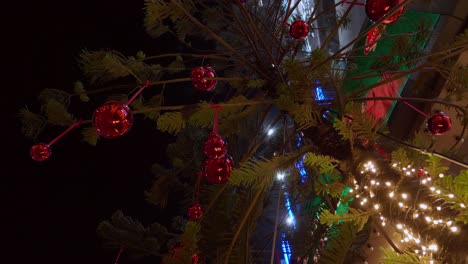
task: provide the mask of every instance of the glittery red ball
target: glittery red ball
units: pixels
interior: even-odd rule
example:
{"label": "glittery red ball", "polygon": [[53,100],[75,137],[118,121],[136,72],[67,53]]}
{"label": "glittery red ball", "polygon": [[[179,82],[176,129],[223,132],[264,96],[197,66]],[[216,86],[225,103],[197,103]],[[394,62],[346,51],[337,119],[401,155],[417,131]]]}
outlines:
{"label": "glittery red ball", "polygon": [[43,161],[47,159],[51,156],[52,152],[50,147],[48,144],[40,143],[32,146],[30,150],[30,155],[33,160],[38,161]]}
{"label": "glittery red ball", "polygon": [[[365,11],[367,15],[372,22],[376,22],[383,17],[393,8],[404,1],[402,0],[367,0],[365,6]],[[383,21],[382,24],[387,25],[393,22],[399,18],[403,13],[405,7],[401,7],[398,11]]]}
{"label": "glittery red ball", "polygon": [[205,78],[212,78],[216,77],[214,69],[208,66],[205,67],[198,67],[192,70],[191,77],[193,86],[197,89],[197,90],[206,92],[211,91],[216,87],[217,81],[215,80],[208,80]]}
{"label": "glittery red ball", "polygon": [[438,112],[430,117],[427,122],[426,125],[427,129],[434,135],[441,135],[447,132],[451,129],[452,123],[451,118],[447,115],[446,115],[442,112]]}
{"label": "glittery red ball", "polygon": [[213,132],[211,132],[208,136],[204,144],[203,150],[206,157],[209,158],[215,159],[223,157],[227,152],[227,144],[220,136]]}
{"label": "glittery red ball", "polygon": [[133,123],[133,116],[132,112],[127,105],[114,101],[110,101],[105,103],[96,109],[93,115],[93,125],[99,135],[108,138],[114,138],[123,135],[128,132],[131,127]]}
{"label": "glittery red ball", "polygon": [[205,159],[203,166],[203,172],[206,179],[209,183],[223,183],[227,182],[233,167],[233,163],[232,159],[228,154],[223,157],[218,159],[211,159],[209,158]]}
{"label": "glittery red ball", "polygon": [[189,219],[193,221],[198,220],[203,216],[203,210],[200,204],[194,204],[188,209],[188,213]]}
{"label": "glittery red ball", "polygon": [[192,255],[192,264],[199,264],[199,255],[195,253],[195,254]]}
{"label": "glittery red ball", "polygon": [[305,21],[301,20],[297,20],[292,23],[290,27],[290,32],[289,32],[292,38],[297,39],[304,39],[307,35],[309,31],[309,27],[307,23]]}

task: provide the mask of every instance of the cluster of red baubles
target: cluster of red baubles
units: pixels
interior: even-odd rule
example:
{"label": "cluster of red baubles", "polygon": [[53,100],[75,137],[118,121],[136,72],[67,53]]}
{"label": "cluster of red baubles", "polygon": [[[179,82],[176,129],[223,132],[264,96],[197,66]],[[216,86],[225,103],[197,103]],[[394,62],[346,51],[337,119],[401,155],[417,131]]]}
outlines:
{"label": "cluster of red baubles", "polygon": [[212,183],[217,183],[219,184],[227,182],[233,167],[233,161],[231,157],[227,154],[227,144],[221,136],[214,132],[211,132],[208,136],[204,144],[203,148],[203,152],[205,156],[205,159],[202,166],[203,170],[202,172],[207,182]]}
{"label": "cluster of red baubles", "polygon": [[213,79],[216,75],[214,69],[208,66],[204,66],[206,67],[198,67],[193,69],[191,73],[191,78],[193,86],[198,90],[204,92],[208,92],[214,90],[215,87],[217,83],[217,81]]}

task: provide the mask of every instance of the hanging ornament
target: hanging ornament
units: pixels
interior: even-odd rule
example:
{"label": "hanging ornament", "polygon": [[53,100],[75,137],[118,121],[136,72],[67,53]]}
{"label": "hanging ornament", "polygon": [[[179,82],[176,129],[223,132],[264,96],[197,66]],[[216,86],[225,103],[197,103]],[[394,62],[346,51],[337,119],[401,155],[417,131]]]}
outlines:
{"label": "hanging ornament", "polygon": [[222,137],[220,137],[217,133],[213,132],[211,132],[208,136],[204,144],[203,151],[204,151],[204,155],[208,158],[215,159],[223,157],[227,152],[227,144]]}
{"label": "hanging ornament", "polygon": [[297,39],[303,39],[307,36],[309,31],[309,27],[307,23],[305,21],[301,20],[296,20],[298,21],[294,21],[290,26],[290,30],[289,32],[292,38]]}
{"label": "hanging ornament", "polygon": [[426,172],[422,167],[417,170],[417,175],[420,177],[422,177],[426,175]]}
{"label": "hanging ornament", "polygon": [[72,130],[74,128],[78,126],[82,123],[82,120],[80,119],[51,141],[48,144],[44,143],[39,143],[32,146],[30,150],[30,155],[33,160],[38,161],[43,161],[47,159],[51,156],[52,153],[51,146],[62,137]]}
{"label": "hanging ornament", "polygon": [[217,83],[217,81],[212,79],[210,80],[205,79],[208,78],[212,78],[216,77],[214,69],[208,66],[204,66],[206,67],[198,67],[193,69],[191,75],[192,83],[195,88],[200,91],[207,92],[212,91],[215,87]]}
{"label": "hanging ornament", "polygon": [[200,219],[203,215],[203,210],[200,204],[193,204],[188,210],[188,215],[190,220],[195,221]]}
{"label": "hanging ornament", "polygon": [[38,161],[43,161],[47,159],[51,156],[52,152],[50,146],[47,144],[43,143],[39,143],[32,146],[30,150],[30,155],[33,160]]}
{"label": "hanging ornament", "polygon": [[[392,9],[396,6],[403,2],[405,0],[367,0],[365,6],[365,11],[368,17],[372,22],[376,22],[382,18]],[[383,25],[387,25],[393,22],[399,18],[402,14],[404,10],[404,6],[402,6],[392,15],[381,22]]]}
{"label": "hanging ornament", "polygon": [[196,253],[192,255],[192,264],[199,264],[199,255]]}
{"label": "hanging ornament", "polygon": [[145,85],[140,88],[125,104],[115,101],[109,101],[105,103],[96,109],[93,115],[92,121],[94,127],[100,136],[107,138],[113,138],[121,136],[127,133],[133,124],[133,114],[129,107],[128,107],[144,89],[148,87],[150,84],[149,80],[147,80]]}
{"label": "hanging ornament", "polygon": [[442,112],[438,112],[430,117],[427,122],[426,126],[430,133],[434,135],[440,135],[444,134],[450,130],[452,125],[452,122],[450,117]]}
{"label": "hanging ornament", "polygon": [[208,158],[204,160],[203,165],[203,172],[206,179],[209,183],[219,183],[219,184],[227,182],[233,167],[233,160],[228,154],[223,157],[218,159],[212,159]]}
{"label": "hanging ornament", "polygon": [[131,127],[133,123],[133,114],[127,105],[116,101],[110,101],[105,103],[96,109],[93,115],[92,121],[94,127],[100,136],[107,138],[114,138],[123,135],[128,132]]}

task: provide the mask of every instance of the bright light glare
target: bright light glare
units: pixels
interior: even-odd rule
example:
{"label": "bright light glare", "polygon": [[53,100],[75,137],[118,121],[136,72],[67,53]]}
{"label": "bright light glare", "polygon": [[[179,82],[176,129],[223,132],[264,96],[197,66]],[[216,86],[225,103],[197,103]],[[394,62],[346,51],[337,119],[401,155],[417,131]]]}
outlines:
{"label": "bright light glare", "polygon": [[282,172],[278,172],[276,176],[278,180],[283,180],[285,176],[285,173]]}
{"label": "bright light glare", "polygon": [[272,136],[274,134],[275,130],[274,128],[270,128],[267,132],[268,137],[269,136]]}
{"label": "bright light glare", "polygon": [[291,218],[290,216],[286,219],[286,223],[289,225],[292,225],[294,220],[292,216]]}

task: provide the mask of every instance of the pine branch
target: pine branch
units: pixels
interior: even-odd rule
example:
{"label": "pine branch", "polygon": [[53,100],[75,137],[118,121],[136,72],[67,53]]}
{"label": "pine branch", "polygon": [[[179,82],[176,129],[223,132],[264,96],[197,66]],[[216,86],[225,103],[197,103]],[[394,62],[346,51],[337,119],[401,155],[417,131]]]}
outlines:
{"label": "pine branch", "polygon": [[328,210],[323,210],[320,216],[320,223],[329,225],[349,222],[353,223],[356,227],[356,232],[361,231],[369,219],[369,217],[379,212],[377,212],[372,210],[367,212],[362,210],[353,208],[349,208],[349,213],[333,214]]}
{"label": "pine branch", "polygon": [[354,223],[348,222],[339,226],[337,231],[337,235],[329,239],[329,244],[326,249],[321,255],[319,259],[319,264],[341,264],[345,263],[346,258],[348,250],[351,246],[357,234]]}
{"label": "pine branch", "polygon": [[436,264],[441,263],[428,257],[419,258],[421,257],[418,254],[409,252],[405,252],[401,254],[397,253],[391,249],[381,248],[381,250],[384,254],[384,258],[382,259],[382,263],[387,264],[427,264],[432,263]]}
{"label": "pine branch", "polygon": [[18,115],[21,122],[21,131],[23,135],[32,139],[36,139],[41,132],[45,127],[47,122],[45,118],[43,116],[36,114],[32,112],[26,107],[20,110]]}
{"label": "pine branch", "polygon": [[176,134],[180,132],[181,130],[185,128],[186,125],[185,120],[182,113],[180,112],[167,112],[158,117],[157,124],[158,129],[164,132],[168,132],[172,134]]}

